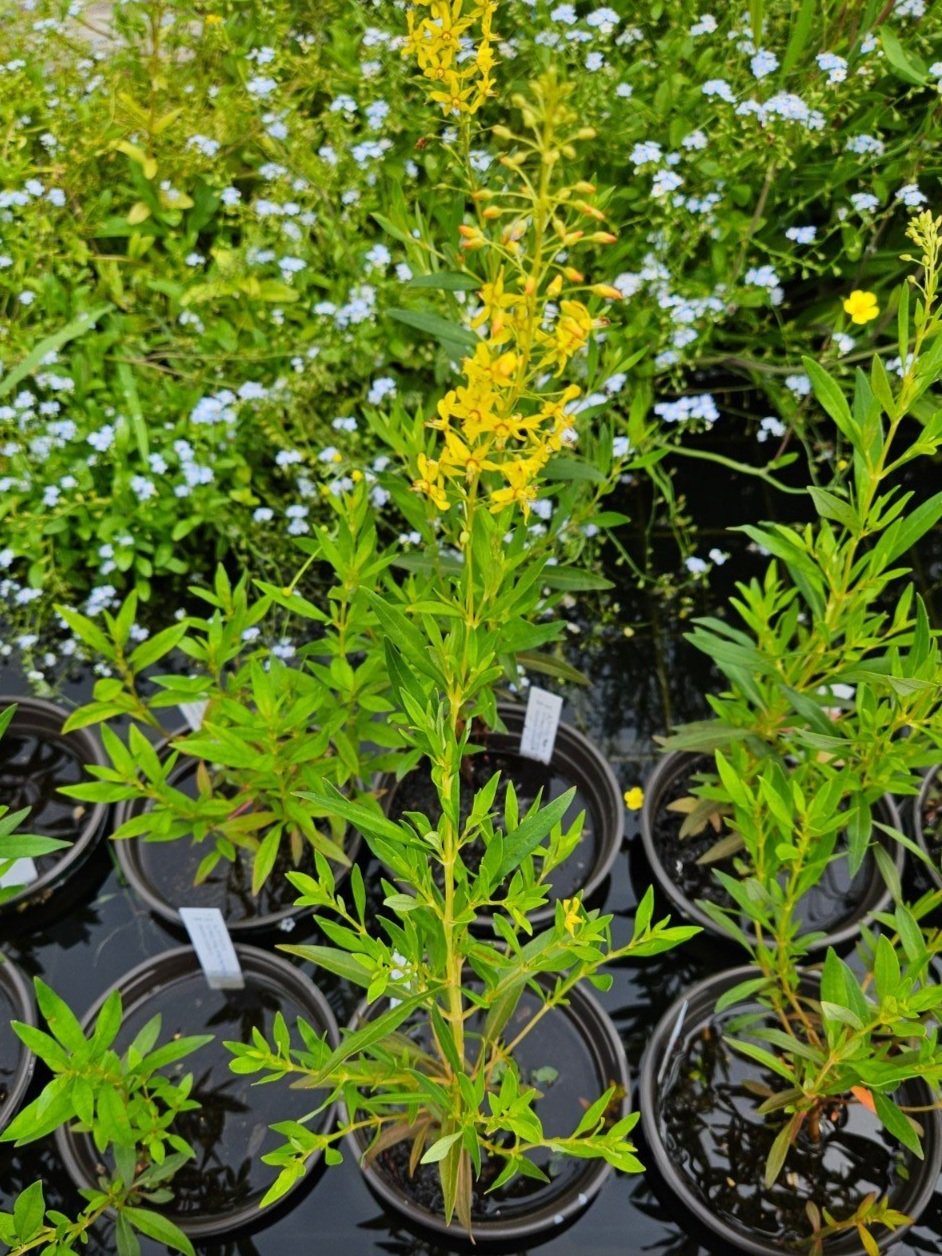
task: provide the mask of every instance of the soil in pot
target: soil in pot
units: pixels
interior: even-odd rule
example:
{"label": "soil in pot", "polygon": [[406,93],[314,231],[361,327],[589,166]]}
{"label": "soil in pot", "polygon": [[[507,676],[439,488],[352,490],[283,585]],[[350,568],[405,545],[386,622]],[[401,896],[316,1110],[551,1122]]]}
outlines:
{"label": "soil in pot", "polygon": [[[28,807],[29,813],[23,825],[24,831],[69,842],[75,842],[87,817],[87,805],[65,798],[57,791],[62,787],[77,784],[86,779],[79,747],[68,738],[31,728],[15,717],[0,742],[0,799],[13,811]],[[65,852],[59,850],[33,859],[40,877],[62,861]]]}
{"label": "soil in pot", "polygon": [[[162,1041],[176,1036],[212,1033],[215,1040],[175,1066],[176,1074],[193,1073],[193,1097],[203,1105],[197,1111],[181,1114],[175,1127],[192,1145],[197,1155],[172,1180],[174,1199],[161,1210],[194,1237],[254,1222],[261,1217],[257,1206],[279,1171],[262,1163],[261,1156],[283,1141],[268,1128],[273,1121],[298,1119],[317,1105],[314,1092],[293,1089],[286,1083],[259,1087],[229,1069],[230,1054],[222,1044],[227,1040],[250,1041],[255,1026],[270,1040],[274,1017],[279,1010],[291,1027],[300,1015],[321,1034],[329,1022],[333,1042],[337,1040],[334,1019],[310,1000],[318,997],[302,974],[285,961],[255,949],[239,946],[238,951],[246,982],[244,990],[211,991],[189,948],[156,957],[142,978],[130,973],[130,990],[125,995],[125,1015],[115,1046],[120,1052],[156,1013],[162,1016]],[[98,1159],[90,1141],[79,1134],[68,1138],[86,1175]]]}
{"label": "soil in pot", "polygon": [[[669,804],[690,795],[696,774],[710,773],[715,769],[711,756],[697,756],[690,759],[688,769],[675,776],[664,789],[652,818],[652,836],[654,845],[665,870],[690,903],[702,899],[727,907],[733,907],[733,901],[713,874],[715,868],[735,876],[732,857],[704,865],[697,862],[723,836],[708,825],[704,833],[680,837],[684,815],[667,809]],[[874,870],[872,858],[868,854],[855,876],[851,876],[847,860],[842,858],[833,860],[818,883],[803,896],[798,916],[806,931],[834,932],[856,918],[860,906],[866,899],[873,882]]]}
{"label": "soil in pot", "polygon": [[[781,1122],[763,1118],[756,1110],[760,1100],[748,1087],[759,1084],[777,1092],[783,1081],[733,1050],[723,1039],[724,1029],[747,1009],[739,1007],[698,1020],[674,1046],[670,1064],[658,1088],[660,1136],[672,1165],[710,1212],[739,1232],[770,1244],[773,1250],[803,1252],[810,1232],[804,1204],[809,1199],[839,1219],[851,1215],[868,1192],[889,1196],[894,1205],[906,1213],[906,1184],[919,1161],[884,1132],[876,1116],[853,1098],[835,1104],[822,1120],[818,1141],[805,1130],[787,1156],[785,1166],[773,1188],[765,1188],[763,1174],[768,1154]],[[926,1093],[912,1087],[907,1100],[915,1104],[925,1101]],[[884,1227],[875,1227],[875,1238],[889,1234]],[[905,1089],[896,1098],[907,1103]]]}
{"label": "soil in pot", "polygon": [[[570,777],[553,764],[546,765],[510,751],[490,749],[466,758],[467,774],[460,782],[461,823],[470,815],[475,793],[485,786],[495,772],[501,772],[501,781],[495,799],[494,816],[502,819],[508,779],[513,782],[521,815],[532,805],[541,789],[543,806],[575,786],[576,793],[562,820],[564,831],[583,810],[585,814],[581,840],[567,860],[553,871],[550,902],[571,896],[584,886],[599,857],[601,824],[589,797],[581,790],[579,779]],[[441,817],[439,801],[427,764],[420,764],[397,785],[388,810],[391,819],[398,821],[409,811],[421,812],[436,826]],[[477,842],[465,848],[462,854],[471,873],[476,872],[484,853],[483,843]]]}
{"label": "soil in pot", "polygon": [[[606,1042],[603,1026],[595,1023],[596,1005],[578,995],[573,996],[574,1009],[583,1018],[591,1008],[588,1021],[559,1008],[548,1014],[541,1025],[523,1040],[515,1054],[524,1083],[535,1086],[542,1094],[535,1107],[548,1137],[572,1133],[587,1108],[611,1085],[618,1087],[612,1101],[612,1121],[619,1119],[627,1109],[627,1072],[621,1050]],[[486,1227],[525,1222],[535,1214],[543,1214],[551,1221],[564,1211],[568,1216],[585,1205],[598,1188],[601,1163],[542,1153],[531,1157],[551,1180],[546,1183],[519,1177],[492,1194],[486,1193],[505,1163],[498,1157],[483,1160],[482,1173],[473,1186],[472,1221],[486,1228],[475,1233],[480,1240],[490,1238]],[[409,1174],[410,1142],[403,1142],[378,1154],[372,1167],[387,1184],[422,1211],[414,1219],[427,1224],[431,1216],[438,1219],[437,1228],[444,1229],[443,1204],[437,1165],[418,1165],[413,1176]],[[511,1040],[542,1005],[532,993],[525,992],[504,1036]],[[411,1032],[417,1041],[427,1042],[427,1026],[417,1024]],[[468,1027],[472,1036],[476,1018],[469,1019]],[[596,1176],[594,1187],[586,1182],[588,1176]],[[468,1050],[473,1054],[473,1035]]]}

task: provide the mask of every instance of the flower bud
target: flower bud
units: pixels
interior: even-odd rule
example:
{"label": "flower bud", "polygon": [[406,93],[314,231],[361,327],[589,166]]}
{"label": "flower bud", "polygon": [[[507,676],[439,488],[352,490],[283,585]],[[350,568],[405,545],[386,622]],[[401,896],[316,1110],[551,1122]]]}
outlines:
{"label": "flower bud", "polygon": [[558,296],[562,289],[562,276],[557,274],[547,287],[547,296],[554,299]]}
{"label": "flower bud", "polygon": [[598,221],[605,221],[605,215],[598,209],[587,202],[581,200],[574,203],[575,207],[583,213]]}
{"label": "flower bud", "polygon": [[595,185],[585,180],[581,180],[573,186],[573,190],[583,195],[593,195],[597,190]]}
{"label": "flower bud", "polygon": [[513,132],[506,126],[499,124],[492,127],[492,133],[496,138],[504,140],[509,140],[513,139]]}
{"label": "flower bud", "polygon": [[592,127],[582,127],[576,133],[576,138],[582,140],[588,140],[596,138],[597,133],[596,129]]}
{"label": "flower bud", "polygon": [[[581,230],[566,232],[562,238],[563,244],[568,247],[576,243],[583,238],[585,233]],[[595,233],[590,239],[594,239],[599,235],[604,233]]]}
{"label": "flower bud", "polygon": [[619,300],[623,299],[622,294],[619,290],[610,284],[601,283],[591,284],[590,291],[594,294],[609,300]]}
{"label": "flower bud", "polygon": [[593,232],[589,239],[590,241],[603,244],[611,244],[616,242],[618,238],[614,233],[602,231]]}
{"label": "flower bud", "polygon": [[569,282],[578,284],[583,282],[585,278],[584,274],[573,267],[568,266],[563,268],[563,273],[565,277]]}

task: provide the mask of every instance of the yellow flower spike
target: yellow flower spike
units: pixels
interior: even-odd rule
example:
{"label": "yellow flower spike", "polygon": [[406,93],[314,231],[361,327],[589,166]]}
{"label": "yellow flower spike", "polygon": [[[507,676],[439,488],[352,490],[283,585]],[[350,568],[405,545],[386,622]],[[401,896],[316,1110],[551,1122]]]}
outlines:
{"label": "yellow flower spike", "polygon": [[644,790],[639,786],[635,786],[624,792],[623,798],[627,808],[632,811],[640,810],[644,802]]}
{"label": "yellow flower spike", "polygon": [[853,290],[843,302],[843,309],[850,317],[854,324],[862,325],[876,318],[880,312],[876,295],[872,292],[860,290]]}

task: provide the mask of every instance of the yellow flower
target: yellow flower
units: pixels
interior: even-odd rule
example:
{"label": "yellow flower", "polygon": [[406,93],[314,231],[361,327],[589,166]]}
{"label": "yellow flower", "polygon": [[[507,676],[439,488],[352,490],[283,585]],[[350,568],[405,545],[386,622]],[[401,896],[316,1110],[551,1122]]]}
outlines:
{"label": "yellow flower", "polygon": [[219,25],[223,23],[223,18],[220,14],[210,13],[205,16],[204,23],[207,26]]}
{"label": "yellow flower", "polygon": [[529,513],[531,503],[536,499],[537,491],[535,480],[542,462],[535,458],[530,458],[502,464],[500,469],[507,481],[507,486],[491,493],[491,510],[496,512],[511,504],[521,505],[526,518]]}
{"label": "yellow flower", "polygon": [[876,318],[880,312],[876,295],[872,292],[860,290],[853,290],[850,295],[843,303],[843,308],[854,324],[862,325]]}
{"label": "yellow flower", "polygon": [[439,463],[419,453],[417,461],[418,465],[418,475],[412,484],[413,490],[429,497],[439,511],[447,511],[449,504],[448,499],[441,481],[441,472]]}
{"label": "yellow flower", "polygon": [[577,926],[581,923],[581,905],[578,898],[570,898],[568,899],[563,899],[561,905],[565,914],[563,923],[568,933],[573,935]]}
{"label": "yellow flower", "polygon": [[445,435],[445,449],[442,454],[441,463],[446,475],[458,470],[469,480],[480,474],[482,470],[493,465],[485,462],[486,449],[468,447],[455,433],[448,431]]}
{"label": "yellow flower", "polygon": [[627,808],[632,811],[637,811],[643,806],[644,800],[644,790],[639,786],[635,786],[624,792],[623,798]]}

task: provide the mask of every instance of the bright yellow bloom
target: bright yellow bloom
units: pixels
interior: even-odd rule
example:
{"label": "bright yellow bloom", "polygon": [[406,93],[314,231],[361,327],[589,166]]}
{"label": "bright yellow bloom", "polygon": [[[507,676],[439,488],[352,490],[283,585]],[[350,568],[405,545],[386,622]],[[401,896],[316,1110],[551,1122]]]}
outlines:
{"label": "bright yellow bloom", "polygon": [[625,791],[623,798],[627,808],[632,811],[640,810],[644,802],[644,790],[639,786],[635,786]]}
{"label": "bright yellow bloom", "polygon": [[532,503],[537,497],[536,477],[545,459],[531,457],[501,464],[500,470],[507,481],[506,486],[491,493],[491,510],[496,512],[511,504],[519,505],[527,518]]}
{"label": "bright yellow bloom", "polygon": [[462,473],[466,478],[471,479],[479,475],[485,468],[493,468],[494,464],[488,463],[486,459],[487,450],[483,447],[471,448],[453,432],[448,430],[445,435],[445,449],[441,458],[441,465],[446,475],[456,471]]}
{"label": "bright yellow bloom", "polygon": [[426,496],[431,500],[438,510],[443,511],[448,510],[449,502],[444,487],[441,481],[441,471],[439,462],[429,458],[423,454],[419,454],[417,459],[418,467],[418,475],[412,484],[413,490]]}
{"label": "bright yellow bloom", "polygon": [[582,922],[580,901],[577,897],[576,898],[563,899],[561,905],[565,914],[563,924],[570,936],[574,934],[576,927]]}
{"label": "bright yellow bloom", "polygon": [[205,16],[204,21],[204,25],[209,26],[222,24],[224,19],[220,14],[210,13]]}
{"label": "bright yellow bloom", "polygon": [[587,341],[594,327],[594,321],[585,305],[578,301],[562,300],[560,308],[560,314],[551,333],[540,333],[539,339],[546,347],[544,365],[558,365],[557,374],[561,372],[568,361]]}
{"label": "bright yellow bloom", "polygon": [[843,303],[843,308],[854,324],[862,325],[876,318],[880,313],[876,295],[870,291],[853,290],[850,295]]}

